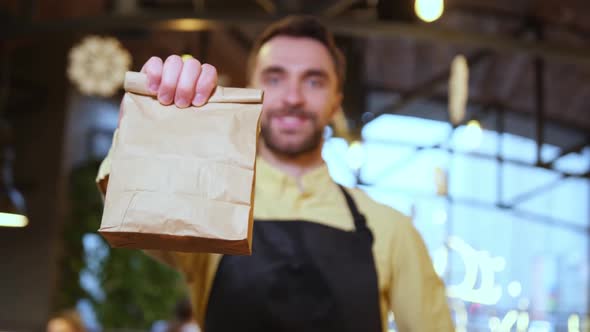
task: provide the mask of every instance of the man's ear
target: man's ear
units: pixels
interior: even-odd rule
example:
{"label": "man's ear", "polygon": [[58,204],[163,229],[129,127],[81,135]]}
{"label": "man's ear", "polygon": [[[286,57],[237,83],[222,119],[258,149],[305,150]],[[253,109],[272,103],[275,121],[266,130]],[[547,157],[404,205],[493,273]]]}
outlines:
{"label": "man's ear", "polygon": [[329,117],[330,121],[333,121],[337,113],[342,109],[342,105],[343,95],[341,92],[339,92],[334,101],[334,103],[330,111]]}

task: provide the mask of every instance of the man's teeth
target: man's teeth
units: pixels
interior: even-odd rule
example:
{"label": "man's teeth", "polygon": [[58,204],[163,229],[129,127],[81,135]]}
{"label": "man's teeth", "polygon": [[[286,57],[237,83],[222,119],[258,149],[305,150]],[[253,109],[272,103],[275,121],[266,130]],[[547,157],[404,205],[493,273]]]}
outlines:
{"label": "man's teeth", "polygon": [[289,124],[295,124],[300,122],[302,120],[297,117],[293,116],[286,116],[282,119],[284,123]]}

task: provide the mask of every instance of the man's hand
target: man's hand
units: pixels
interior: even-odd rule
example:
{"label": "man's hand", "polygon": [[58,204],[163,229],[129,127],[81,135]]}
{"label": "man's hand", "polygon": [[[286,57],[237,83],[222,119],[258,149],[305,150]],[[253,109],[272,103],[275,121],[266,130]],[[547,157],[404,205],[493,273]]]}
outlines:
{"label": "man's hand", "polygon": [[[201,106],[207,102],[217,85],[218,77],[216,68],[208,64],[201,64],[198,60],[191,58],[183,61],[181,57],[177,55],[171,55],[163,62],[161,58],[157,57],[151,57],[142,67],[141,72],[146,74],[148,78],[148,85],[150,90],[157,95],[159,102],[165,105],[170,105],[174,103],[177,107],[184,108],[191,106]],[[123,115],[123,108],[121,108],[119,114],[119,124]]]}
{"label": "man's hand", "polygon": [[142,67],[141,72],[146,74],[148,78],[149,89],[156,94],[159,102],[165,105],[171,105],[173,102],[177,107],[184,108],[192,105],[197,106],[201,106],[206,103],[217,85],[218,76],[216,68],[208,64],[201,64],[198,60],[191,58],[183,61],[179,55],[171,55],[163,62],[161,58],[157,57],[151,57]]}

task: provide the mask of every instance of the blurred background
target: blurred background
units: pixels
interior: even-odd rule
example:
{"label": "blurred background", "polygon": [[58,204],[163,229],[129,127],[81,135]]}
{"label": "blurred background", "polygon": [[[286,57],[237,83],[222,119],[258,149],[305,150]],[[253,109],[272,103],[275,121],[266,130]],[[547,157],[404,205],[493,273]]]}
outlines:
{"label": "blurred background", "polygon": [[[93,180],[100,162],[108,150],[117,121],[123,72],[138,69],[152,55],[188,54],[218,67],[222,86],[245,86],[246,57],[255,37],[267,24],[284,15],[302,13],[318,15],[334,33],[348,60],[343,113],[327,132],[324,156],[336,182],[362,188],[377,200],[410,214],[425,240],[437,272],[444,279],[458,331],[589,331],[590,139],[590,1],[586,0],[241,0],[1,0],[0,5],[0,158],[2,164],[0,210],[0,331],[43,331],[52,312],[75,307],[90,331],[156,331],[162,322],[174,320],[174,309],[186,295],[179,274],[131,250],[111,250],[97,233],[103,205]],[[469,93],[464,113],[455,105],[453,88],[467,86]]]}

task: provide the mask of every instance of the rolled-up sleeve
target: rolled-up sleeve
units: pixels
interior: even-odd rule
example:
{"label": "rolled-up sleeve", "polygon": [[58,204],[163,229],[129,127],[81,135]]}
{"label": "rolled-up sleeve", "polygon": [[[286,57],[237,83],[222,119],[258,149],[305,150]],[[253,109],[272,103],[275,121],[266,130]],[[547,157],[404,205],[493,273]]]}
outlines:
{"label": "rolled-up sleeve", "polygon": [[435,272],[432,262],[422,238],[409,219],[400,220],[400,226],[393,235],[392,246],[392,258],[391,303],[391,309],[394,314],[396,324],[399,332],[439,332],[454,331],[454,328],[448,305],[444,283]]}

